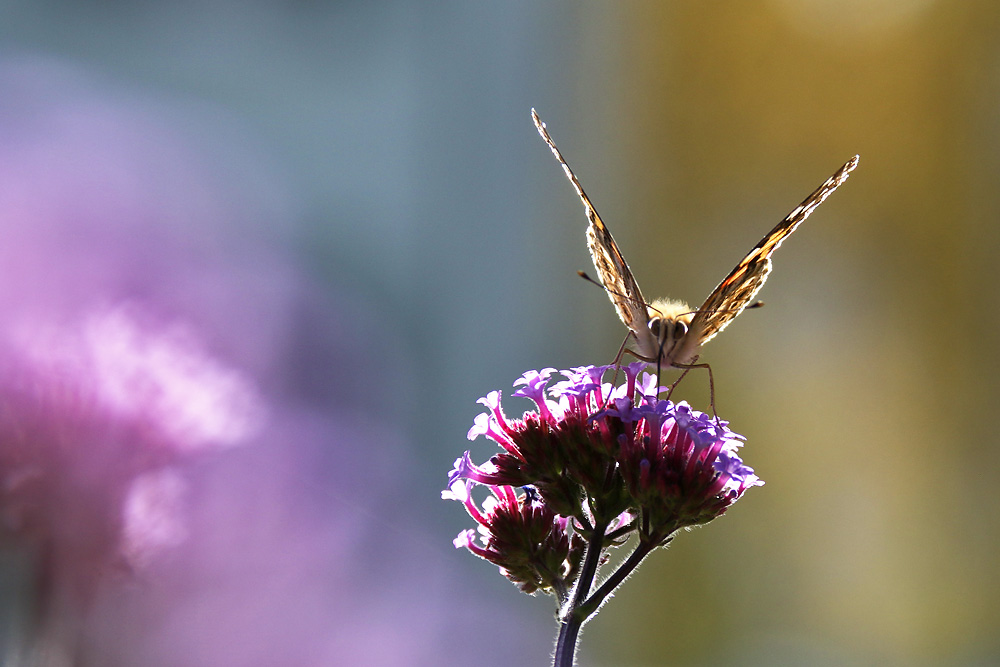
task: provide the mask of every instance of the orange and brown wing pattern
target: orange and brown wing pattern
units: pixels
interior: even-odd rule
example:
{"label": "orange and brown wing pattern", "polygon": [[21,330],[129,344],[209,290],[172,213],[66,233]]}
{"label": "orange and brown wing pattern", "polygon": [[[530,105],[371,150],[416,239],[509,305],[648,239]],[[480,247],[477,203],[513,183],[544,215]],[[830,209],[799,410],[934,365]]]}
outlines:
{"label": "orange and brown wing pattern", "polygon": [[583,203],[589,222],[587,231],[588,245],[599,279],[604,286],[622,321],[633,332],[644,332],[648,323],[648,314],[645,303],[635,279],[611,234],[583,189],[578,179],[567,163],[536,112],[532,109],[532,118],[537,129],[562,167]]}
{"label": "orange and brown wing pattern", "polygon": [[716,287],[695,315],[691,328],[698,336],[698,345],[703,345],[720,332],[747,307],[764,284],[771,270],[771,255],[781,244],[830,194],[846,181],[859,162],[857,154],[829,178],[762,239],[722,282]]}

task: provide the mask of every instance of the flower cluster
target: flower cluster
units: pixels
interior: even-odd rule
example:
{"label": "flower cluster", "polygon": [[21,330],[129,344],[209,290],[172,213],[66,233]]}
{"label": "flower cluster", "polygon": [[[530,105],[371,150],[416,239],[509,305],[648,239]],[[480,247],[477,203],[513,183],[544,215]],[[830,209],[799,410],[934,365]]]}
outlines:
{"label": "flower cluster", "polygon": [[480,525],[485,544],[481,547],[475,540],[476,530],[464,530],[453,542],[457,548],[466,547],[473,553],[499,566],[502,573],[524,592],[564,590],[566,583],[574,580],[582,556],[584,544],[581,535],[568,532],[569,519],[558,515],[545,505],[528,486],[520,495],[511,486],[491,486],[492,495],[484,503],[481,511],[471,497],[471,484],[464,480],[457,480],[442,497],[462,501],[468,512]]}
{"label": "flower cluster", "polygon": [[[588,366],[560,372],[566,379],[549,385],[554,369],[527,372],[516,382],[514,396],[529,398],[537,408],[511,420],[501,410],[501,393],[495,390],[479,401],[489,410],[477,417],[468,437],[472,440],[483,434],[503,449],[482,466],[473,463],[469,451],[456,461],[444,498],[460,500],[478,524],[483,546],[476,544],[473,531],[464,531],[455,543],[498,565],[506,576],[527,591],[557,591],[572,584],[585,540],[579,534],[601,529],[603,541],[619,542],[633,532],[651,546],[666,544],[677,530],[711,521],[726,511],[749,487],[764,484],[736,454],[744,439],[729,429],[727,423],[680,403],[658,399],[661,390],[653,374],[640,374],[647,364],[635,363],[622,368],[626,381],[618,386],[602,381],[609,366]],[[474,485],[486,485],[493,493],[480,511],[470,495]]]}

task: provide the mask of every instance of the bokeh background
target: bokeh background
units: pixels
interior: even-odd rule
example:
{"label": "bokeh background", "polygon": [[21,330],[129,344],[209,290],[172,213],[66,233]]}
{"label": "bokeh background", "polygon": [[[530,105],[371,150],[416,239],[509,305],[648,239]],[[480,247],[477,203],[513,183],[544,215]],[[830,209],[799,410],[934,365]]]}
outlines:
{"label": "bokeh background", "polygon": [[[528,118],[536,107],[619,242],[648,297],[667,296],[697,304],[758,239],[846,159],[859,152],[860,168],[778,253],[762,309],[745,313],[702,356],[714,366],[720,412],[749,440],[743,456],[767,482],[716,523],[677,539],[668,552],[654,554],[583,633],[580,665],[980,665],[1000,663],[1000,528],[996,484],[1000,301],[995,276],[1000,245],[1000,4],[943,0],[470,3],[274,1],[189,3],[49,1],[0,4],[1,230],[0,300],[11,310],[68,317],[87,299],[136,302],[196,329],[211,355],[253,379],[269,415],[259,437],[188,464],[187,540],[155,554],[140,576],[102,583],[75,633],[80,665],[546,664],[555,628],[550,600],[524,597],[489,565],[451,547],[451,539],[470,523],[458,505],[438,499],[451,463],[465,448],[478,397],[534,368],[610,362],[624,332],[605,296],[574,275],[588,266],[582,208]],[[34,601],[31,560],[13,543],[3,556],[5,655],[18,656]],[[682,384],[685,399],[707,407],[704,377]],[[492,453],[483,441],[470,445],[478,461]]]}

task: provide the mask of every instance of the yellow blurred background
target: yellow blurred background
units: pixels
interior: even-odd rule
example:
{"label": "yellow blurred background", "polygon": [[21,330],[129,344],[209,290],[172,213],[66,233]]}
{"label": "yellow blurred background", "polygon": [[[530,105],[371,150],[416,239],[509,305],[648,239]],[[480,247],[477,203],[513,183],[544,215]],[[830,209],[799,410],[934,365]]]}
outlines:
{"label": "yellow blurred background", "polygon": [[[990,664],[999,659],[998,506],[992,484],[1000,458],[990,417],[998,404],[997,351],[998,178],[1000,59],[997,49],[1000,4],[903,0],[866,3],[778,0],[772,2],[628,3],[610,18],[606,6],[594,9],[614,27],[584,40],[604,61],[601,79],[580,71],[573,114],[582,129],[552,129],[627,256],[647,295],[666,293],[697,303],[759,237],[853,153],[862,155],[858,170],[776,254],[772,279],[760,295],[767,307],[746,313],[702,354],[715,370],[720,411],[749,439],[744,456],[768,482],[718,523],[676,541],[669,554],[657,554],[620,592],[585,635],[582,664]],[[601,324],[602,350],[613,350],[619,334],[599,293],[582,309]],[[612,167],[602,167],[596,150],[613,154]],[[688,379],[683,391],[697,398],[697,382]]]}

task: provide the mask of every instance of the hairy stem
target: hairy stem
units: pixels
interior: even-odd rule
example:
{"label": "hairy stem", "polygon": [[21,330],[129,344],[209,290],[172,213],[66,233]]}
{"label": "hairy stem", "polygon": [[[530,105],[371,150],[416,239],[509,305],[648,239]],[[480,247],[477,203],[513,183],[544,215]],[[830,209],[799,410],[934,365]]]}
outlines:
{"label": "hairy stem", "polygon": [[591,533],[591,538],[588,544],[580,574],[574,587],[572,597],[560,612],[560,628],[555,649],[553,667],[572,667],[580,630],[589,615],[580,613],[580,608],[588,597],[602,556],[608,521],[597,521]]}
{"label": "hairy stem", "polygon": [[652,542],[641,542],[632,553],[598,589],[598,590],[577,608],[578,612],[585,618],[597,611],[603,602],[638,566],[646,556],[656,548],[656,544]]}

